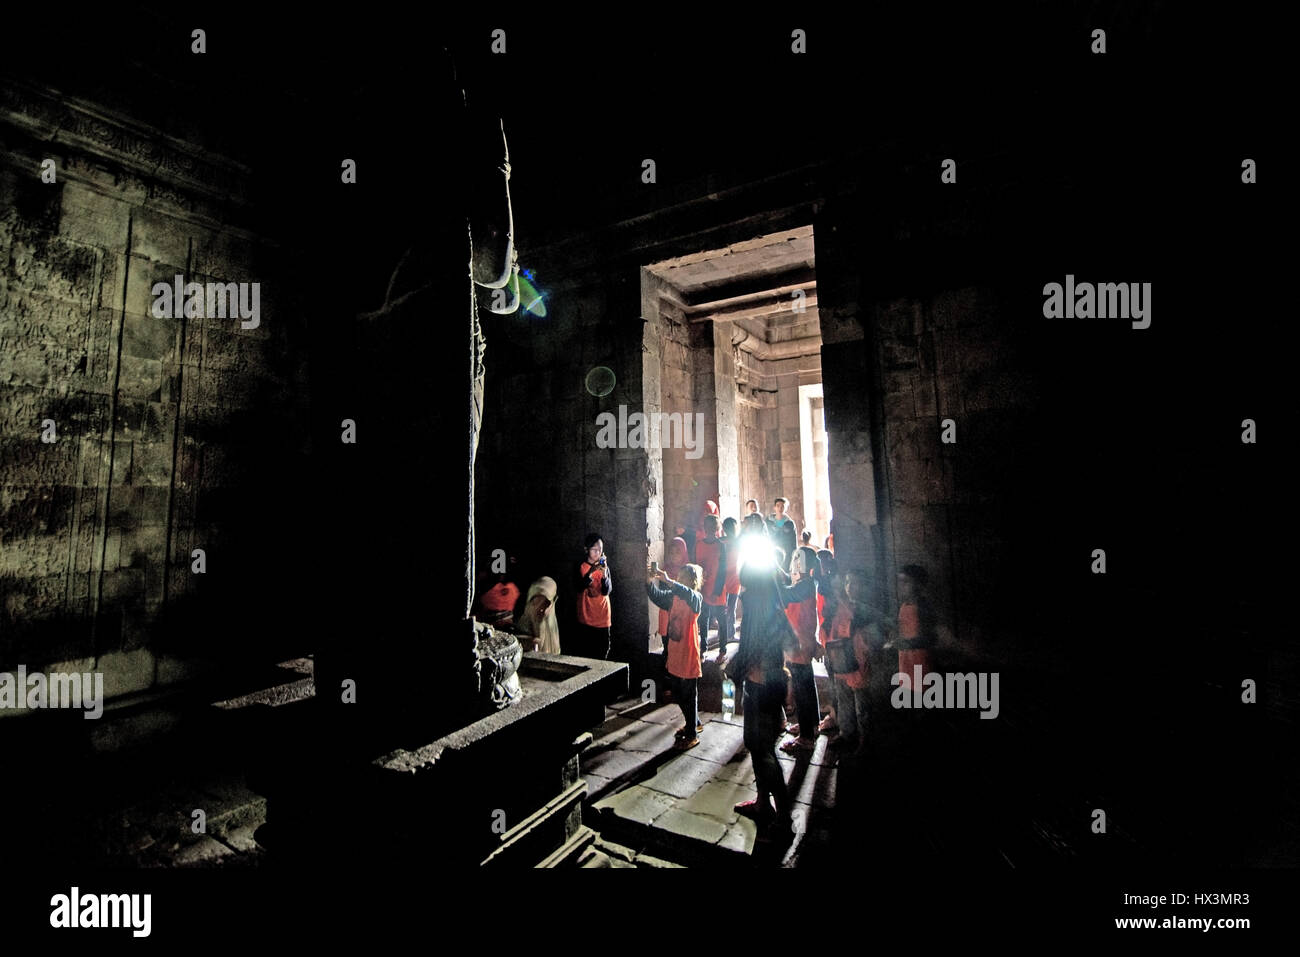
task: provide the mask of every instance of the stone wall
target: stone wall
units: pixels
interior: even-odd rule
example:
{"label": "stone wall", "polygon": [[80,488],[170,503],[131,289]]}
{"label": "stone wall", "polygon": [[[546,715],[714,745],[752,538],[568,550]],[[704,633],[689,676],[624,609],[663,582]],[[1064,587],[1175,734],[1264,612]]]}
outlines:
{"label": "stone wall", "polygon": [[[986,288],[968,287],[919,299],[906,299],[874,304],[872,314],[881,360],[886,457],[891,494],[892,550],[896,567],[915,562],[926,566],[932,578],[932,594],[946,607],[952,624],[988,622],[989,600],[1001,576],[1005,529],[999,524],[1007,488],[1004,471],[1016,443],[1015,419],[1031,405],[1033,388],[1009,362],[1009,331],[1002,322],[995,291]],[[951,419],[956,443],[941,442],[942,422]]]}
{"label": "stone wall", "polygon": [[761,510],[771,498],[764,476],[767,460],[767,435],[766,420],[772,419],[776,399],[769,394],[746,388],[738,391],[736,406],[737,423],[738,471],[740,486],[740,502],[737,514],[744,515],[744,501],[751,498],[757,499]]}
{"label": "stone wall", "polygon": [[[914,236],[922,213],[904,207],[890,208],[864,229],[862,208],[847,200],[826,208],[818,224],[818,268],[831,491],[838,558],[871,574],[878,602],[894,604],[896,569],[911,562],[924,566],[930,577],[930,596],[946,630],[958,637],[973,637],[993,622],[993,604],[1005,582],[1016,449],[1029,441],[1023,426],[1038,393],[1020,349],[1026,311],[1019,300],[1010,305],[1001,270],[975,267],[981,238],[952,238],[955,220],[940,220]],[[940,441],[945,419],[955,425],[955,445]],[[980,271],[981,283],[968,278]]]}
{"label": "stone wall", "polygon": [[[102,671],[110,698],[193,676],[201,662],[219,665],[269,657],[295,643],[282,585],[304,558],[296,549],[304,459],[309,451],[303,318],[284,253],[256,232],[241,192],[248,170],[153,130],[42,91],[11,86],[0,103],[0,574],[0,670],[20,665]],[[260,325],[245,330],[238,319],[154,318],[152,285],[182,273],[187,281],[259,282]],[[206,574],[191,572],[191,551],[206,550]],[[41,161],[53,159],[55,182],[42,182]]]}
{"label": "stone wall", "polygon": [[[568,280],[540,266],[537,274],[546,291],[547,316],[484,316],[487,370],[484,421],[476,472],[479,570],[489,568],[491,550],[499,547],[519,555],[517,578],[522,592],[537,575],[549,575],[558,581],[562,647],[574,621],[575,590],[571,578],[582,555],[582,540],[591,531],[603,535],[614,581],[615,653],[619,654],[621,635],[644,635],[646,619],[643,569],[652,528],[651,501],[658,496],[661,477],[646,448],[598,448],[597,417],[603,412],[642,411],[643,354],[639,321],[641,289],[636,271],[597,282]],[[614,370],[617,385],[608,396],[593,396],[586,388],[587,373],[599,365]]]}
{"label": "stone wall", "polygon": [[801,456],[799,386],[821,382],[820,359],[815,355],[782,359],[772,358],[764,359],[741,348],[740,379],[747,384],[744,420],[748,433],[740,440],[741,484],[740,509],[735,514],[743,514],[743,501],[752,497],[758,500],[760,514],[769,516],[776,496],[785,497],[798,530],[802,530],[805,511]]}

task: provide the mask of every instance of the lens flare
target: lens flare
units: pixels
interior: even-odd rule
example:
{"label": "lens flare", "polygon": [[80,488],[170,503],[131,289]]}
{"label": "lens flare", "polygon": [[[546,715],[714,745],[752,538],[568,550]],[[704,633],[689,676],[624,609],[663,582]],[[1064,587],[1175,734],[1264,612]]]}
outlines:
{"label": "lens flare", "polygon": [[532,270],[524,270],[518,277],[521,312],[530,312],[539,317],[545,317],[547,312],[542,293],[536,289],[532,282],[534,275]]}
{"label": "lens flare", "polygon": [[739,563],[741,568],[749,567],[757,570],[772,569],[776,566],[771,544],[765,536],[759,535],[749,535],[742,538]]}
{"label": "lens flare", "polygon": [[604,397],[613,392],[616,384],[616,378],[614,372],[607,367],[597,366],[589,371],[585,380],[585,387],[590,394],[596,397]]}

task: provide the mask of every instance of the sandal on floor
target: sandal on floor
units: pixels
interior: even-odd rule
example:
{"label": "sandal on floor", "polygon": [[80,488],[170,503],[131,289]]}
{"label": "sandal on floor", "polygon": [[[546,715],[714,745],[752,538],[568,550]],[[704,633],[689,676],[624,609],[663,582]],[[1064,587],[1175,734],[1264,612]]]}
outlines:
{"label": "sandal on floor", "polygon": [[755,820],[766,820],[776,814],[769,802],[760,802],[756,799],[739,803],[734,806],[733,810],[740,815]]}
{"label": "sandal on floor", "polygon": [[698,746],[699,742],[698,737],[693,737],[689,739],[682,738],[677,741],[674,746],[678,750],[685,751]]}
{"label": "sandal on floor", "polygon": [[807,742],[800,738],[796,738],[779,746],[781,751],[788,754],[798,751],[805,751],[810,752],[815,749],[815,742]]}

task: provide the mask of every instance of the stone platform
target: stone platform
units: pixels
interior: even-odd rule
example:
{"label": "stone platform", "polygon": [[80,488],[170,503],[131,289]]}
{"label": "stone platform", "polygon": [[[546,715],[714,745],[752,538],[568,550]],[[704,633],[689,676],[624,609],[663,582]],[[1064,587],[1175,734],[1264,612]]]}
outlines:
{"label": "stone platform", "polygon": [[373,734],[343,750],[330,734],[336,730],[304,707],[299,728],[302,749],[289,756],[266,756],[255,775],[254,786],[267,795],[267,823],[256,834],[271,856],[295,866],[310,866],[324,858],[335,866],[341,853],[358,862],[404,862],[443,869],[482,866],[555,866],[574,862],[595,835],[582,821],[582,803],[588,789],[579,777],[577,755],[591,742],[590,728],[599,724],[606,702],[627,691],[627,665],[617,662],[528,653],[519,669],[523,695],[517,703],[422,744],[386,750],[372,749]]}

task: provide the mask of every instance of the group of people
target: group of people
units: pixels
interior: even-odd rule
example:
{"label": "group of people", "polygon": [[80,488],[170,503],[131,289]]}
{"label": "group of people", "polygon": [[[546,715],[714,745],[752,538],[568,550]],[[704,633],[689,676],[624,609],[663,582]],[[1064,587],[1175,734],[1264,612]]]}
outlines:
{"label": "group of people", "polygon": [[[646,595],[660,610],[658,630],[664,641],[664,659],[674,702],[680,706],[685,722],[676,734],[676,749],[696,748],[705,729],[698,712],[698,687],[710,626],[719,627],[718,662],[738,687],[737,705],[744,718],[744,742],[753,762],[758,796],[735,807],[757,821],[765,834],[779,837],[790,832],[791,799],[777,758],[778,745],[786,753],[812,752],[819,734],[828,735],[831,746],[863,754],[870,722],[872,659],[880,666],[896,650],[898,671],[913,679],[915,667],[927,673],[934,632],[924,594],[927,578],[924,568],[908,564],[898,572],[898,614],[889,621],[870,601],[871,581],[863,571],[839,572],[830,537],[821,551],[812,548],[810,532],[797,537],[783,498],[776,498],[771,519],[759,514],[756,500],[748,500],[744,520],[718,518],[716,503],[709,502],[695,530],[693,551],[682,527],[665,551],[663,567],[647,564]],[[479,596],[478,615],[498,627],[512,628],[527,650],[562,653],[556,616],[557,582],[548,576],[533,581],[520,607],[517,588],[502,575]],[[576,595],[576,634],[567,653],[606,659],[610,651],[612,579],[600,534],[588,534],[572,580]],[[831,699],[823,717],[812,665],[824,659],[830,681]],[[729,660],[728,644],[734,637],[739,616],[739,644]]]}
{"label": "group of people", "polygon": [[[818,733],[829,736],[831,746],[864,753],[871,706],[871,660],[897,650],[899,671],[912,677],[914,665],[928,672],[933,632],[923,592],[927,577],[922,566],[904,565],[897,578],[899,604],[896,619],[890,623],[869,601],[869,578],[858,570],[840,574],[832,550],[792,544],[793,528],[765,521],[753,508],[737,536],[735,520],[719,521],[713,512],[704,517],[694,563],[688,560],[685,540],[679,536],[666,552],[664,569],[651,563],[647,571],[647,595],[660,609],[660,632],[665,638],[665,662],[674,698],[686,719],[676,735],[675,747],[684,751],[697,746],[705,728],[698,715],[698,688],[708,624],[720,614],[722,635],[730,635],[735,608],[740,604],[740,640],[735,654],[728,661],[725,638],[720,640],[719,660],[741,691],[745,744],[754,767],[758,798],[736,805],[736,811],[754,818],[769,837],[789,834],[791,801],[777,757],[777,744],[783,734],[791,736],[779,749],[788,753],[814,750]],[[823,719],[812,664],[824,658],[831,683],[831,701]],[[788,556],[781,544],[793,545]]]}
{"label": "group of people", "polygon": [[[745,503],[746,514],[740,522],[731,517],[720,520],[716,503],[711,500],[705,503],[703,516],[695,524],[693,554],[686,541],[687,528],[681,526],[665,550],[664,569],[672,580],[689,561],[698,564],[708,584],[704,587],[702,617],[699,627],[701,654],[706,653],[709,630],[716,627],[719,635],[719,662],[726,660],[728,642],[734,641],[738,610],[741,588],[738,575],[741,538],[762,534],[780,550],[782,569],[788,573],[796,542],[795,525],[786,512],[788,501],[782,496],[774,500],[771,518],[766,518],[759,512],[757,500],[751,499]],[[660,611],[658,634],[667,641],[668,611]],[[810,542],[812,533],[805,529],[801,540],[806,544]],[[832,536],[827,538],[826,549],[833,547]]]}
{"label": "group of people", "polygon": [[[539,577],[530,586],[521,608],[518,607],[519,590],[502,571],[492,585],[480,593],[475,611],[477,619],[515,633],[526,650],[557,654],[562,653],[556,607],[558,588],[556,581],[548,576]],[[586,657],[607,658],[610,650],[612,580],[605,555],[603,537],[593,532],[584,541],[584,558],[578,562],[573,581],[577,595],[576,614],[576,632],[568,653]]]}

